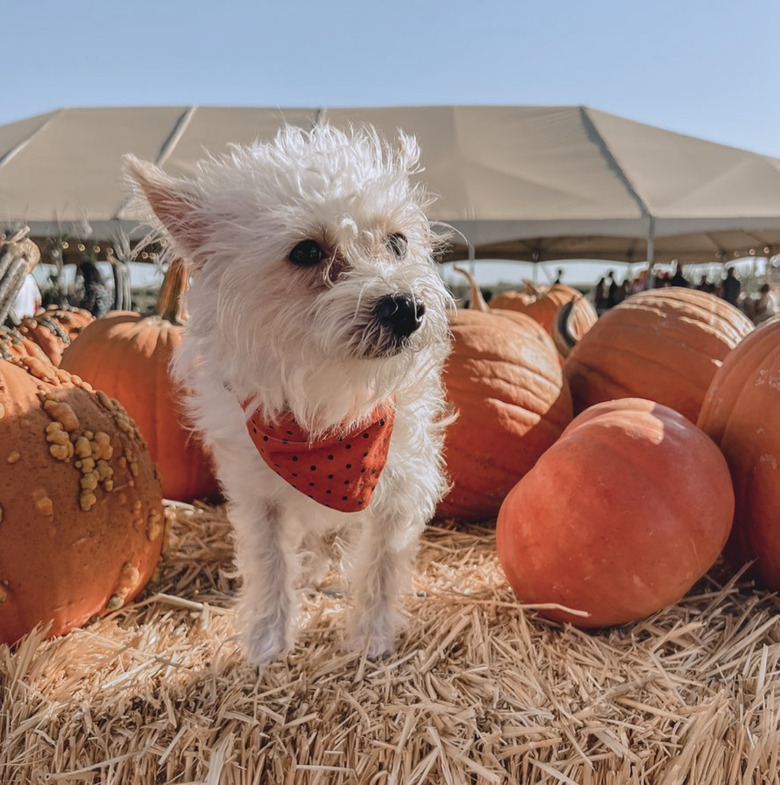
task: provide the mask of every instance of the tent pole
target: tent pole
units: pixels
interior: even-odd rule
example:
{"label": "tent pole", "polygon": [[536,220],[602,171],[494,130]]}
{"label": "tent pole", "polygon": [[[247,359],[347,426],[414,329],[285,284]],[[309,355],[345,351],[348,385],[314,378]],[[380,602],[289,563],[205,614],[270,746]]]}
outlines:
{"label": "tent pole", "polygon": [[654,234],[655,226],[653,217],[650,215],[649,222],[649,228],[647,242],[648,281],[648,283],[651,287],[655,287],[655,280],[654,265],[655,261],[654,238]]}

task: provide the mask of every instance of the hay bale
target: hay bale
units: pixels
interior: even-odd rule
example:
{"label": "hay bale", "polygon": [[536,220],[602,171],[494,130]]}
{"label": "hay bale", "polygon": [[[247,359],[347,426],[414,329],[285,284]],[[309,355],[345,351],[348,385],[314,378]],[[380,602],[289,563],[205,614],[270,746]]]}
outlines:
{"label": "hay bale", "polygon": [[777,599],[717,566],[682,602],[639,623],[607,631],[586,632],[544,620],[515,601],[498,566],[492,529],[434,526],[427,531],[418,560],[415,593],[404,598],[408,624],[395,655],[376,663],[342,649],[342,628],[346,599],[337,578],[323,591],[304,591],[302,631],[292,652],[259,676],[243,661],[233,622],[234,577],[228,524],[223,509],[178,505],[173,509],[172,550],[153,594],[91,626],[50,642],[32,634],[15,650],[0,646],[0,783],[205,783],[215,785],[262,783],[506,783],[590,785],[632,783],[733,785],[780,782],[780,625]]}

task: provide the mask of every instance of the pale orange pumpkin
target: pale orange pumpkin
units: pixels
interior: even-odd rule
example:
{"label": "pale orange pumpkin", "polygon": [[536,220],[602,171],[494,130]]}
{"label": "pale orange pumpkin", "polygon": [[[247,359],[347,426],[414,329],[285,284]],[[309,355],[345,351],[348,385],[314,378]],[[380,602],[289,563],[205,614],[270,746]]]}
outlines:
{"label": "pale orange pumpkin", "polygon": [[722,299],[701,291],[674,287],[650,290],[635,294],[604,314],[572,349],[564,364],[564,374],[569,384],[577,413],[596,403],[620,398],[643,397],[671,407],[695,423],[705,394],[714,375],[726,356],[754,327],[751,321],[740,311]]}
{"label": "pale orange pumpkin", "polygon": [[44,360],[26,357],[12,361],[0,360],[0,589],[0,643],[14,643],[37,625],[48,626],[49,635],[59,635],[132,600],[144,587],[157,566],[164,545],[166,528],[159,477],[140,433],[118,403]]}
{"label": "pale orange pumpkin", "polygon": [[[582,627],[600,627],[634,621],[679,600],[715,562],[728,538],[734,507],[734,496],[727,463],[712,439],[674,410],[644,399],[623,399],[597,404],[573,419],[560,438],[508,494],[499,511],[497,526],[497,551],[508,581],[523,603],[562,606],[542,609],[544,615]],[[585,617],[564,609],[584,612]]]}
{"label": "pale orange pumpkin", "polygon": [[780,590],[780,421],[780,317],[766,322],[745,338],[728,354],[712,380],[699,413],[698,424],[719,446],[729,466],[736,496],[734,523],[726,554],[730,561],[740,567],[751,561],[750,574],[771,590]]}
{"label": "pale orange pumpkin", "polygon": [[580,339],[597,320],[597,314],[593,305],[577,289],[561,284],[554,284],[548,288],[539,288],[526,281],[526,292],[522,293],[512,291],[501,293],[492,298],[490,304],[491,308],[519,311],[532,318],[540,324],[548,334],[552,335],[556,318],[562,306],[573,301],[575,304],[569,315],[569,329],[576,339]]}
{"label": "pale orange pumpkin", "polygon": [[186,285],[186,272],[181,262],[173,261],[169,269],[159,297],[158,314],[144,317],[135,312],[116,311],[92,322],[63,354],[62,367],[119,400],[137,424],[161,473],[164,497],[176,500],[212,499],[220,493],[208,456],[198,439],[189,429],[183,409],[181,392],[174,384],[169,373],[169,366],[174,348],[182,341],[182,295]]}

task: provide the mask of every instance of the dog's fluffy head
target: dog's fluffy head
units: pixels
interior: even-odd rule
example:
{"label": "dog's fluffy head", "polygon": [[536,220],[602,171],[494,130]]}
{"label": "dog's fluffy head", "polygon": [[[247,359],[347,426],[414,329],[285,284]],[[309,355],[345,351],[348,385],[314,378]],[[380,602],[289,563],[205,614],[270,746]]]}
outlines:
{"label": "dog's fluffy head", "polygon": [[270,415],[289,407],[303,425],[317,430],[366,413],[378,401],[416,384],[437,368],[446,353],[448,296],[431,258],[436,239],[424,214],[428,197],[409,177],[417,170],[419,153],[415,140],[401,134],[394,148],[370,128],[345,132],[322,125],[309,132],[286,126],[271,143],[232,147],[230,155],[203,160],[193,178],[173,179],[152,165],[128,156],[125,167],[135,188],[150,207],[176,250],[192,264],[193,284],[189,299],[190,319],[181,364],[204,363],[240,396],[255,395]]}

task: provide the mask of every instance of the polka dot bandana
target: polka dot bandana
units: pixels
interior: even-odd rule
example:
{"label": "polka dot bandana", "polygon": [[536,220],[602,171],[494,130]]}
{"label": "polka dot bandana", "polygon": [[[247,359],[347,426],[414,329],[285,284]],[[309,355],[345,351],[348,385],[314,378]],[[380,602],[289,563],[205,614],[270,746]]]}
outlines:
{"label": "polka dot bandana", "polygon": [[[298,491],[326,507],[344,512],[357,512],[366,508],[385,464],[394,420],[394,404],[386,401],[376,408],[369,423],[364,427],[330,434],[311,443],[308,436],[291,415],[284,416],[274,423],[267,422],[259,409],[254,411],[247,423],[248,432],[263,459],[271,468]],[[251,401],[243,403],[246,410],[251,405]]]}

